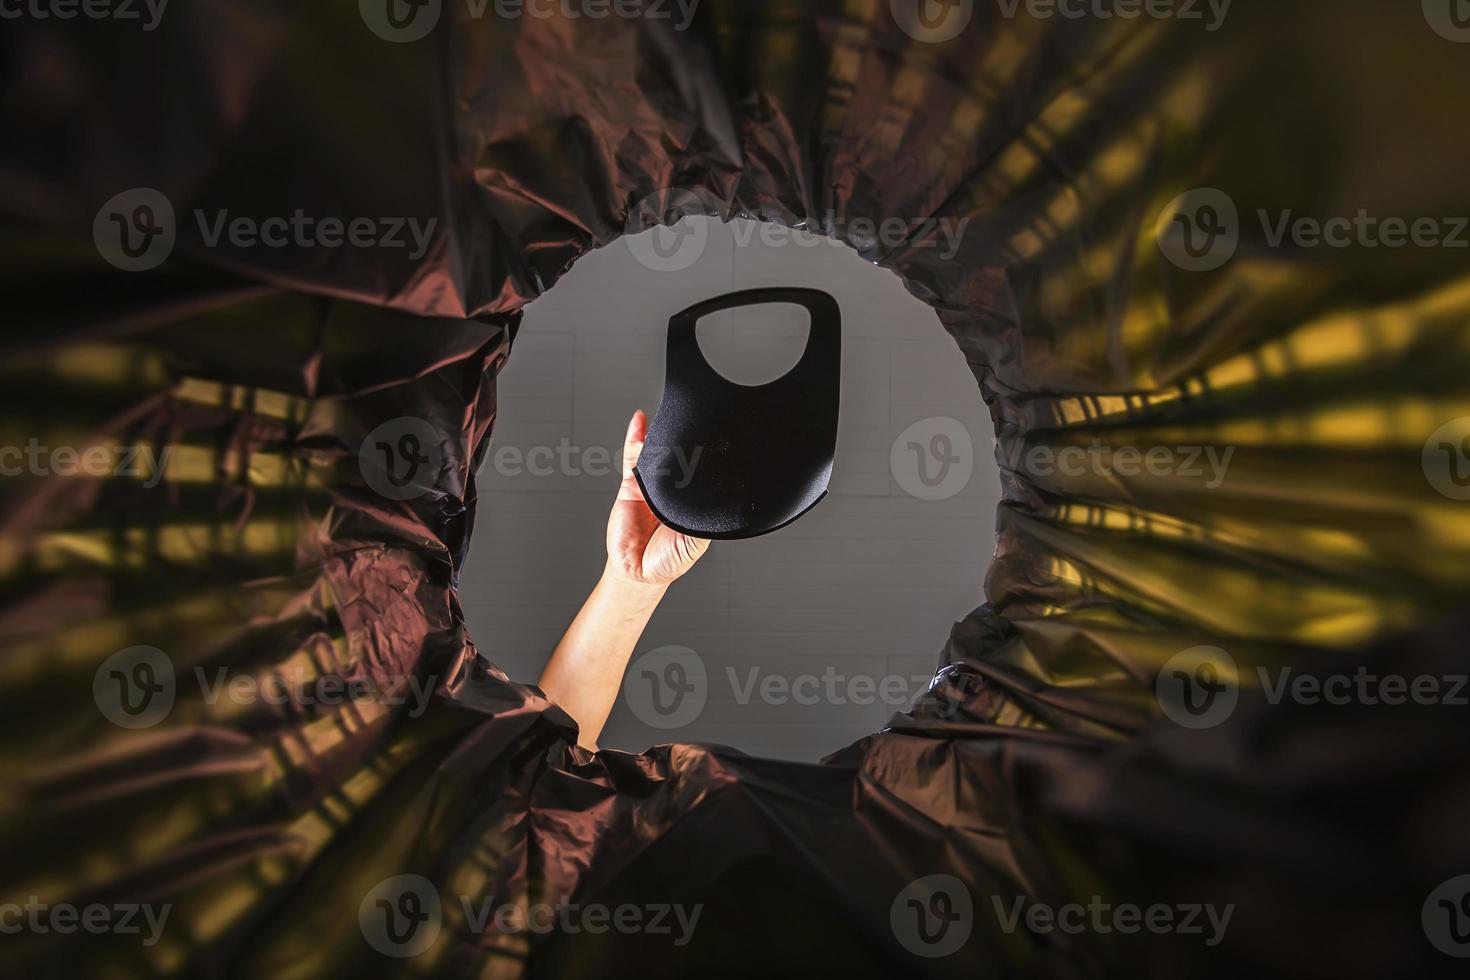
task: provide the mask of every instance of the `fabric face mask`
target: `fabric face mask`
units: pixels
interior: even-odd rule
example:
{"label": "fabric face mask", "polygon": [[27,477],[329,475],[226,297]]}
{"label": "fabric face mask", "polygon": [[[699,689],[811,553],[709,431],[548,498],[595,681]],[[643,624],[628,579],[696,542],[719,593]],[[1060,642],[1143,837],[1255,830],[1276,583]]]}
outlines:
{"label": "fabric face mask", "polygon": [[[795,521],[826,496],[835,456],[841,376],[841,314],[835,299],[824,291],[802,288],[770,288],[737,292],[699,303],[675,315],[670,321],[667,344],[665,388],[634,473],[650,507],[663,523],[681,532],[707,539],[741,539],[767,534]],[[786,375],[764,385],[748,386],[729,381],[710,365],[699,348],[695,327],[700,319],[719,311],[784,302],[804,307],[811,318],[807,344],[799,361]]]}

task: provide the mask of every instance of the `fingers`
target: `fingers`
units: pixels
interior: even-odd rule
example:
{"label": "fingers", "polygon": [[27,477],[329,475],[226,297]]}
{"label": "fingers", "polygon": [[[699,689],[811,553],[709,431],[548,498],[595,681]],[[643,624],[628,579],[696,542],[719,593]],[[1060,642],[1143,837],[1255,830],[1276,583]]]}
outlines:
{"label": "fingers", "polygon": [[652,561],[645,557],[645,565],[652,565],[658,584],[667,585],[680,578],[691,569],[709,547],[710,541],[674,531],[666,526],[658,528],[652,548]]}
{"label": "fingers", "polygon": [[685,570],[694,565],[710,546],[710,540],[697,538],[680,532],[676,545],[676,551]]}
{"label": "fingers", "polygon": [[635,411],[628,425],[623,453],[622,480],[618,495],[618,500],[643,500],[643,496],[633,472],[635,466],[642,451],[647,431],[647,416],[641,409]]}

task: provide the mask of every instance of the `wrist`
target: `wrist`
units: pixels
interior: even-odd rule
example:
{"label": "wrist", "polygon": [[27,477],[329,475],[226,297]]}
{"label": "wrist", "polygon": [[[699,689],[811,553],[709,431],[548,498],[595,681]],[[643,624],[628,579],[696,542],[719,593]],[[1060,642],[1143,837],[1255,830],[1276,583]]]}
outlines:
{"label": "wrist", "polygon": [[645,609],[650,610],[658,605],[668,589],[668,584],[662,584],[642,582],[628,576],[609,558],[597,587],[611,600],[619,606],[636,610]]}

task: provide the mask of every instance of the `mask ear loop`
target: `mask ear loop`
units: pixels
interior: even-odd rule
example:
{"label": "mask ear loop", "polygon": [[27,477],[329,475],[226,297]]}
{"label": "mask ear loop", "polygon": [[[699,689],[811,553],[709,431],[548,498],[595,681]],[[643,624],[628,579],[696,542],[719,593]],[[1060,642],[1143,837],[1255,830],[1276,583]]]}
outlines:
{"label": "mask ear loop", "polygon": [[823,291],[801,287],[773,287],[738,291],[698,303],[674,315],[668,323],[666,385],[677,380],[684,388],[707,384],[733,385],[709,364],[698,344],[696,326],[703,317],[727,310],[774,304],[798,305],[807,311],[810,323],[806,345],[799,360],[785,375],[759,386],[737,386],[755,391],[789,385],[820,386],[840,384],[841,330],[841,310],[833,297]]}

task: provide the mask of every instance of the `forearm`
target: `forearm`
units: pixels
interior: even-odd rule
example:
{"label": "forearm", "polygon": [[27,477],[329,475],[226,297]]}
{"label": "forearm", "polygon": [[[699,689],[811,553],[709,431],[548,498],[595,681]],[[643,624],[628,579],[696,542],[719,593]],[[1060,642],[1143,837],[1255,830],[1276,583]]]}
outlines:
{"label": "forearm", "polygon": [[576,720],[580,729],[579,744],[594,751],[619,690],[627,664],[642,634],[668,587],[634,582],[615,574],[610,563],[546,664],[540,682],[541,689]]}

